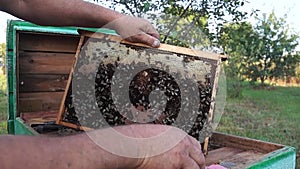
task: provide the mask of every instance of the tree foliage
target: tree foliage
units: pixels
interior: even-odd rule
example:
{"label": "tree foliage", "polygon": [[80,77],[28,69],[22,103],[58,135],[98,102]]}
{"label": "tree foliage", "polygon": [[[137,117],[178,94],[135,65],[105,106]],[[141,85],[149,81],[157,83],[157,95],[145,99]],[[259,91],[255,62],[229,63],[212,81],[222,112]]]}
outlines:
{"label": "tree foliage", "polygon": [[264,14],[262,18],[254,28],[248,23],[239,23],[229,24],[224,27],[220,41],[223,47],[225,52],[231,56],[230,64],[231,68],[234,68],[233,75],[237,75],[249,79],[253,82],[260,80],[261,84],[264,84],[266,80],[279,79],[288,78],[295,75],[295,69],[299,60],[299,54],[297,54],[295,50],[298,43],[297,41],[299,36],[295,34],[291,34],[287,24],[283,18],[277,18],[273,12],[268,16]]}
{"label": "tree foliage", "polygon": [[296,54],[295,49],[297,45],[298,36],[294,34],[289,34],[288,26],[283,18],[276,18],[274,12],[268,16],[264,15],[254,28],[250,23],[242,22],[249,16],[256,13],[255,9],[249,14],[241,9],[248,2],[245,0],[226,0],[222,1],[218,0],[106,0],[109,7],[134,16],[143,17],[151,20],[156,26],[161,35],[162,42],[180,46],[193,47],[204,50],[215,45],[221,45],[226,53],[230,55],[230,61],[228,67],[227,73],[239,79],[249,79],[253,82],[259,80],[263,85],[267,79],[289,78],[294,75],[296,66],[299,61],[299,54]]}
{"label": "tree foliage", "polygon": [[[248,1],[244,0],[226,0],[222,1],[218,0],[108,0],[109,4],[109,7],[134,16],[143,17],[152,20],[157,26],[157,28],[161,35],[162,42],[182,46],[200,46],[202,48],[213,45],[209,42],[214,40],[217,36],[217,33],[225,22],[232,21],[236,22],[245,19],[249,13],[245,12],[242,12],[241,8]],[[190,42],[186,41],[190,38]],[[214,30],[210,29],[214,28]]]}
{"label": "tree foliage", "polygon": [[241,12],[240,7],[244,5],[248,1],[244,0],[227,0],[223,1],[217,0],[106,0],[110,2],[109,8],[115,8],[120,7],[122,12],[125,13],[130,14],[134,16],[142,17],[149,13],[156,13],[161,12],[167,14],[172,14],[178,16],[182,15],[182,17],[193,15],[204,16],[210,18],[214,18],[218,20],[218,21],[222,20],[222,21],[226,20],[224,15],[230,15],[234,21],[238,21],[248,14],[245,12]]}
{"label": "tree foliage", "polygon": [[[1,43],[0,46],[0,59],[1,57],[0,61],[1,59],[4,63],[5,60],[6,54],[6,44],[5,43]],[[1,60],[0,62],[1,64]]]}
{"label": "tree foliage", "polygon": [[247,22],[242,22],[240,23],[236,23],[226,24],[222,29],[222,34],[219,40],[219,44],[223,47],[224,52],[230,56],[229,60],[227,64],[227,67],[226,72],[229,77],[236,78],[239,80],[243,80],[244,70],[247,58],[245,57],[251,55],[251,53],[255,52],[256,49],[254,45],[257,40],[256,38],[258,37],[257,33],[253,29],[251,24]]}

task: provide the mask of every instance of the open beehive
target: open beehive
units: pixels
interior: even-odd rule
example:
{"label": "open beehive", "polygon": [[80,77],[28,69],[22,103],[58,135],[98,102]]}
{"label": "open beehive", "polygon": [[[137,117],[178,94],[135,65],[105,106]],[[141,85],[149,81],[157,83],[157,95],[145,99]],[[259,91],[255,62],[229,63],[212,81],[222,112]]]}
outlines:
{"label": "open beehive", "polygon": [[[8,134],[44,135],[42,136],[57,136],[67,134],[66,130],[78,132],[67,127],[55,124],[68,80],[70,71],[72,69],[75,58],[76,51],[81,37],[77,33],[77,28],[67,28],[47,27],[37,26],[26,22],[16,21],[9,22],[7,33],[9,37],[7,44],[8,51],[7,54],[8,95],[9,99],[8,116]],[[291,147],[282,145],[244,138],[214,132],[210,139],[208,153],[206,157],[206,164],[219,163],[230,168],[295,168],[295,149]],[[147,73],[151,74],[151,71]],[[215,83],[211,81],[211,84]]]}

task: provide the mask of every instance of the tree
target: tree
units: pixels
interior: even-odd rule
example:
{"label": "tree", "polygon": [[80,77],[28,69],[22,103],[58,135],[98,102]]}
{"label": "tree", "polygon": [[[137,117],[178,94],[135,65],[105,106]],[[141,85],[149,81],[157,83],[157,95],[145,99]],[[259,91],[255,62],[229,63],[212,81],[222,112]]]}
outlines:
{"label": "tree", "polygon": [[[268,17],[264,14],[262,18],[255,27],[251,28],[250,24],[238,23],[240,24],[233,24],[222,30],[222,34],[220,42],[226,52],[233,57],[233,64],[239,65],[238,69],[240,76],[251,80],[251,82],[260,81],[263,86],[268,78],[269,80],[281,78],[285,79],[295,75],[295,70],[296,66],[299,61],[299,56],[296,52],[295,49],[298,44],[298,35],[290,33],[288,26],[283,18],[276,18],[275,14],[271,13]],[[238,26],[238,30],[234,28]]]}
{"label": "tree", "polygon": [[221,31],[221,35],[219,39],[219,43],[222,47],[224,52],[229,55],[229,59],[223,64],[225,69],[227,82],[227,96],[230,98],[236,98],[241,96],[242,87],[243,87],[242,83],[245,79],[244,72],[245,63],[247,63],[245,56],[247,56],[255,50],[255,43],[253,44],[256,40],[258,36],[249,22],[241,22],[239,23],[229,23],[225,24]]}
{"label": "tree", "polygon": [[264,13],[262,20],[260,20],[256,28],[258,32],[260,37],[259,42],[260,43],[258,47],[260,53],[255,54],[255,60],[253,60],[257,62],[257,66],[254,70],[258,73],[252,74],[252,80],[256,80],[258,77],[263,85],[265,80],[269,78],[270,80],[274,78],[276,79],[281,78],[287,78],[295,75],[296,64],[299,58],[295,50],[298,44],[298,40],[299,36],[295,34],[289,34],[289,29],[284,18],[277,18],[273,12],[267,17]]}
{"label": "tree", "polygon": [[231,23],[225,24],[221,31],[221,35],[219,41],[220,46],[222,47],[225,53],[229,55],[229,60],[226,65],[226,73],[229,78],[233,78],[237,80],[244,80],[245,69],[247,61],[247,56],[251,56],[256,50],[256,46],[255,46],[258,38],[258,34],[255,31],[252,26],[249,22],[241,22],[239,23]]}

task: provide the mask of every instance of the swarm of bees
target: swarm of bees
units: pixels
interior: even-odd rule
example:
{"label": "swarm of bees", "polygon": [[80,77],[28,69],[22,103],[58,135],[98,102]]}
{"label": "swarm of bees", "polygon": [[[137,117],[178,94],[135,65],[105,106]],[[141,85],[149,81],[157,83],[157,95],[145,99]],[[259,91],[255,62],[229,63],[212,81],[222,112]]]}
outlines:
{"label": "swarm of bees", "polygon": [[[73,79],[80,80],[80,84],[74,84],[69,88],[65,102],[65,111],[62,118],[63,121],[81,126],[97,129],[109,126],[124,125],[138,123],[146,123],[174,125],[179,117],[188,123],[182,123],[182,128],[195,138],[199,139],[200,132],[206,124],[211,107],[213,85],[214,75],[211,71],[202,73],[204,78],[198,79],[185,72],[188,76],[183,75],[175,76],[181,72],[172,74],[164,67],[170,66],[163,64],[167,61],[156,60],[155,62],[138,59],[144,57],[141,55],[148,55],[149,59],[153,59],[156,54],[167,55],[166,52],[147,50],[147,48],[127,46],[123,45],[124,50],[117,49],[118,54],[110,55],[100,50],[93,50],[98,53],[91,53],[92,57],[104,59],[97,64],[96,72],[86,73],[78,71],[73,73]],[[195,106],[198,111],[189,112],[188,116],[179,115],[188,111],[184,107],[190,101],[192,105],[196,101],[185,99],[184,91],[179,86],[183,83],[187,85],[196,84],[195,86],[191,87],[190,92],[197,94],[198,98]],[[203,62],[204,65],[210,65],[201,59],[191,56],[181,54],[171,53],[172,57],[178,57],[183,66],[196,61]],[[89,63],[88,59],[78,59],[76,66],[78,70]],[[128,55],[132,55],[132,52],[136,52],[135,59],[126,62],[122,62]],[[159,112],[153,113],[153,108],[156,105],[163,105]],[[85,97],[75,104],[74,100],[78,99],[78,96],[83,96]],[[102,44],[108,45],[104,47],[116,48],[107,42]],[[118,80],[121,78],[130,78],[126,85],[124,80]],[[138,71],[134,70],[138,67],[148,67]],[[112,86],[117,86],[119,92],[112,92],[116,89]],[[123,97],[124,93],[128,95],[127,99]],[[88,45],[81,50],[88,50]],[[171,57],[166,55],[165,59],[169,59]],[[82,56],[82,58],[90,58],[87,56]],[[94,81],[90,84],[86,81]],[[152,94],[158,91],[158,94]],[[120,103],[115,100],[121,100]],[[156,64],[160,66],[153,66]]]}

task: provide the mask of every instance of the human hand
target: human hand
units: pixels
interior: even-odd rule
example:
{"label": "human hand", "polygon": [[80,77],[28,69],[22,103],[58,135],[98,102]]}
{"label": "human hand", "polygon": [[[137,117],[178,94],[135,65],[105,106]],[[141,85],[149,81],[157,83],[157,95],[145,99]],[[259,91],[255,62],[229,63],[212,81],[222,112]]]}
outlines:
{"label": "human hand", "polygon": [[124,15],[114,20],[105,25],[104,28],[108,28],[116,30],[116,31],[122,38],[131,42],[138,42],[146,44],[153,47],[159,47],[160,43],[159,38],[159,34],[150,22],[144,19],[136,17],[133,17]]}
{"label": "human hand", "polygon": [[197,140],[196,140],[192,137],[187,135],[182,141],[178,143],[175,147],[168,151],[160,155],[159,155],[149,158],[144,159],[138,169],[151,169],[155,168],[166,169],[204,169],[205,167],[205,161],[204,156],[201,150],[201,146]]}
{"label": "human hand", "polygon": [[133,125],[118,126],[101,130],[92,131],[87,133],[92,140],[99,146],[112,154],[117,155],[116,158],[123,157],[118,160],[121,166],[134,169],[151,169],[155,168],[164,169],[204,169],[205,167],[204,156],[202,152],[200,143],[181,129],[171,126],[164,125],[142,124],[131,124]]}
{"label": "human hand", "polygon": [[134,125],[127,125],[93,131],[87,133],[94,142],[100,147],[105,149],[108,154],[102,155],[98,153],[97,157],[101,157],[105,156],[111,160],[112,164],[110,164],[106,161],[99,164],[102,165],[107,163],[110,168],[121,168],[142,169],[151,169],[155,168],[164,169],[228,169],[220,165],[214,164],[205,167],[205,159],[201,149],[200,143],[195,139],[180,129],[171,126],[163,125],[140,124],[138,125],[132,124]]}

